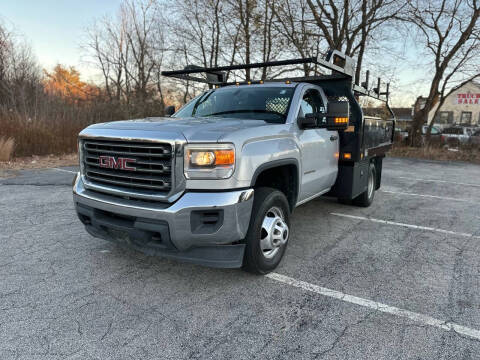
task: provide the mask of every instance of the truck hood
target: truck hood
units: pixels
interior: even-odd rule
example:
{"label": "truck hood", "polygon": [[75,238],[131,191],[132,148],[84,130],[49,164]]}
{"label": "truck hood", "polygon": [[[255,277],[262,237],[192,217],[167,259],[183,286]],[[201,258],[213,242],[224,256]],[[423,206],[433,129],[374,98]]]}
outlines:
{"label": "truck hood", "polygon": [[272,125],[262,120],[245,120],[230,118],[184,118],[180,119],[164,117],[142,119],[121,121],[97,124],[90,126],[88,130],[100,129],[123,130],[149,131],[158,133],[158,138],[162,139],[162,133],[175,133],[183,135],[188,142],[215,142],[225,136],[237,131],[251,128]]}

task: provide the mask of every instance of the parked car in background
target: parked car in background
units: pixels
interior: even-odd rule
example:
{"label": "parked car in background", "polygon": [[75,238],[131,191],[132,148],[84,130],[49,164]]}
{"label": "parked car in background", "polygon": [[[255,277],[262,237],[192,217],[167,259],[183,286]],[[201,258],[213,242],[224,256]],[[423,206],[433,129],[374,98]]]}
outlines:
{"label": "parked car in background", "polygon": [[[411,129],[404,130],[400,128],[395,128],[395,141],[398,142],[406,143],[408,140],[409,134],[411,130]],[[440,137],[442,132],[440,128],[436,126],[433,126],[431,132],[431,141],[435,141],[439,142],[440,141]],[[428,128],[428,125],[424,125],[421,130],[422,136],[422,143],[425,144],[426,140],[426,136]]]}
{"label": "parked car in background", "polygon": [[480,147],[480,130],[478,127],[469,138],[469,139],[468,143],[474,145],[479,145]]}
{"label": "parked car in background", "polygon": [[405,143],[408,137],[408,131],[401,128],[397,128],[396,126],[394,133],[394,141],[398,143]]}
{"label": "parked car in background", "polygon": [[[439,127],[435,126],[433,126],[431,130],[430,139],[430,144],[437,144],[441,142],[441,137],[442,131]],[[428,125],[423,125],[422,128],[422,144],[425,145],[427,137]]]}
{"label": "parked car in background", "polygon": [[442,143],[453,146],[457,146],[461,144],[465,144],[468,143],[473,131],[471,128],[459,126],[454,126],[443,129],[442,133],[441,138]]}
{"label": "parked car in background", "polygon": [[[431,136],[440,136],[442,132],[442,130],[436,126],[433,126],[431,130]],[[422,125],[422,136],[426,136],[428,128],[428,125],[424,125],[423,127]]]}

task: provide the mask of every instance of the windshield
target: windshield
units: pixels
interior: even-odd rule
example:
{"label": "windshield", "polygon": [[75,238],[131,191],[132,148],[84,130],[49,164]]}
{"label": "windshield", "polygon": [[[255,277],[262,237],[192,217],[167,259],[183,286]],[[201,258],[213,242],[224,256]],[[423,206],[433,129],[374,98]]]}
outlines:
{"label": "windshield", "polygon": [[294,87],[268,87],[258,86],[246,87],[241,87],[231,87],[211,90],[192,100],[176,113],[173,117],[219,117],[258,120],[275,123],[285,123],[291,98],[294,92]]}

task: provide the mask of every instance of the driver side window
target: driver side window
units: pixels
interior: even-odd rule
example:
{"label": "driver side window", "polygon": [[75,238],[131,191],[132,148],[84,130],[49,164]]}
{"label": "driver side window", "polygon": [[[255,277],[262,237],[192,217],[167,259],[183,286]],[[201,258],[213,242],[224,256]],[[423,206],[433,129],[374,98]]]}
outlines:
{"label": "driver side window", "polygon": [[321,95],[319,91],[315,89],[308,89],[304,94],[300,104],[300,108],[298,116],[303,118],[307,114],[312,113],[316,113],[325,112],[325,107]]}

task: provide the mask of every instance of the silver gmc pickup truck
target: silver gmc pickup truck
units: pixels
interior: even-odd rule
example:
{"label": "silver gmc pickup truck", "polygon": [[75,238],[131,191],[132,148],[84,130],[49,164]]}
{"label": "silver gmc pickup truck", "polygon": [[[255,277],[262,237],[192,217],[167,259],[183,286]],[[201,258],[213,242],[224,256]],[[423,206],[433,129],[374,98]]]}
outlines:
{"label": "silver gmc pickup truck", "polygon": [[[358,102],[361,95],[384,99],[388,109],[388,91],[381,93],[379,79],[377,88],[368,90],[368,79],[360,86],[353,83],[353,60],[338,52],[331,52],[326,60],[311,58],[212,68],[187,67],[183,70],[164,72],[165,76],[204,82],[211,88],[192,100],[176,112],[170,107],[166,112],[171,116],[97,124],[84,129],[79,135],[80,169],[73,186],[73,200],[80,220],[91,235],[127,246],[151,255],[158,255],[214,267],[242,267],[248,271],[263,274],[273,270],[280,262],[291,239],[290,217],[295,207],[324,194],[337,197],[342,202],[368,207],[373,201],[375,190],[380,187],[382,159],[392,143],[395,118],[384,119],[364,116]],[[284,66],[308,62],[324,68],[331,73],[299,78],[228,83],[224,71],[259,67]],[[191,74],[204,74],[200,78]]]}

